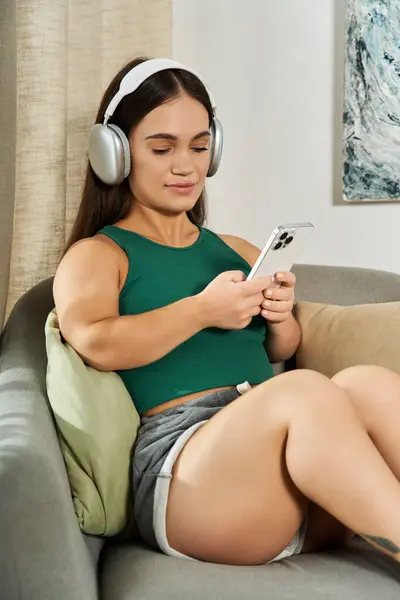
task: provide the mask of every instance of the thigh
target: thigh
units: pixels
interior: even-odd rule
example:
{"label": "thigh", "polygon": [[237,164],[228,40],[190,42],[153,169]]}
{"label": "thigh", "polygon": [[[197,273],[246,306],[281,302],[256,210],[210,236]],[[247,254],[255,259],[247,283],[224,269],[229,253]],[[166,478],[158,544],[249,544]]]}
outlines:
{"label": "thigh", "polygon": [[285,463],[285,432],[260,412],[261,401],[265,406],[279,393],[278,379],[286,376],[280,375],[242,396],[223,409],[200,428],[188,442],[179,456],[174,468],[167,506],[167,537],[170,546],[182,553],[201,560],[230,564],[259,564],[269,561],[280,553],[293,538],[304,517],[308,502],[291,482]]}

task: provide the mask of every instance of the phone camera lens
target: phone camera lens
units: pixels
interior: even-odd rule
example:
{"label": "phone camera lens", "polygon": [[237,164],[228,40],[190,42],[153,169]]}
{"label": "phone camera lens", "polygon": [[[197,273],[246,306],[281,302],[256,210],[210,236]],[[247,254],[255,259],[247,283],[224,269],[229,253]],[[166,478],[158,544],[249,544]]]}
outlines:
{"label": "phone camera lens", "polygon": [[293,236],[289,236],[286,241],[286,245],[289,245],[293,240]]}
{"label": "phone camera lens", "polygon": [[287,238],[288,234],[289,233],[285,232],[280,236],[280,240],[285,240]]}
{"label": "phone camera lens", "polygon": [[282,242],[278,242],[273,248],[273,250],[279,250],[282,246],[283,245]]}

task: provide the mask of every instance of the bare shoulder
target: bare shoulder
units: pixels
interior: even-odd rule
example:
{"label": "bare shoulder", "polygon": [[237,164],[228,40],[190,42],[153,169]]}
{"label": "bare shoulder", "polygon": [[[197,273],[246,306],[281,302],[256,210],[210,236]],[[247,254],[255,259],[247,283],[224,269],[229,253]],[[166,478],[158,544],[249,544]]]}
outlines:
{"label": "bare shoulder", "polygon": [[98,235],[91,237],[82,239],[74,243],[68,250],[60,262],[57,269],[54,281],[55,285],[68,274],[85,271],[89,266],[100,266],[105,260],[107,263],[112,262],[117,266],[118,253],[107,240],[106,236],[102,235]]}
{"label": "bare shoulder", "polygon": [[103,271],[107,268],[109,275],[111,271],[118,276],[119,288],[122,289],[128,268],[128,259],[124,251],[106,235],[100,234],[91,237],[82,239],[77,242],[70,248],[62,259],[57,269],[54,281],[54,289],[63,281],[68,281],[71,274],[75,279],[78,274],[85,278],[93,270],[97,271],[100,266]]}
{"label": "bare shoulder", "polygon": [[121,286],[121,249],[102,235],[97,235],[92,237],[80,240],[71,246],[60,262],[53,283],[53,296],[61,331],[65,339],[76,349],[80,347],[81,341],[85,339],[90,326],[94,323],[105,319],[117,317],[119,313],[119,297]]}
{"label": "bare shoulder", "polygon": [[225,234],[217,234],[221,239],[243,258],[252,266],[254,265],[258,258],[261,252],[261,250],[257,247],[248,241],[238,236],[231,235]]}
{"label": "bare shoulder", "polygon": [[61,324],[66,322],[64,316],[79,311],[79,307],[86,303],[92,307],[88,311],[91,315],[95,315],[97,310],[101,308],[103,301],[116,307],[120,291],[123,286],[122,276],[123,272],[123,258],[124,252],[114,243],[102,234],[80,240],[71,246],[60,262],[56,271],[53,283],[53,296],[59,319]]}

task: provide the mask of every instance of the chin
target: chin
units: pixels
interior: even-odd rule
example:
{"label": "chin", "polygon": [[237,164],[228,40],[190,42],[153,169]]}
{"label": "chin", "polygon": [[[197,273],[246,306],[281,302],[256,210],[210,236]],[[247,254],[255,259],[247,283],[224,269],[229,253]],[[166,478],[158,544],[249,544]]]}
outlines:
{"label": "chin", "polygon": [[173,194],[175,193],[168,193],[168,206],[175,206],[183,208],[187,211],[192,209],[196,204],[200,198],[201,194],[198,190],[194,190],[191,194],[187,195]]}

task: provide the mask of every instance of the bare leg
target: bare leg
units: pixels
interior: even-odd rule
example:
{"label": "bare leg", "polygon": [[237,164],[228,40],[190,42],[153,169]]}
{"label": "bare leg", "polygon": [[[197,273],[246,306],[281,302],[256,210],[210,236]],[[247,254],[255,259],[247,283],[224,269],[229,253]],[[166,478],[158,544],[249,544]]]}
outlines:
{"label": "bare leg", "polygon": [[342,371],[333,377],[332,381],[341,387],[346,393],[364,427],[382,456],[400,482],[400,375],[382,367],[374,366],[355,366]]}
{"label": "bare leg", "polygon": [[[293,481],[303,493],[349,528],[363,537],[369,542],[400,562],[400,540],[396,537],[394,521],[400,526],[400,520],[396,513],[392,513],[394,506],[391,502],[391,491],[397,497],[400,487],[390,470],[368,438],[366,430],[355,411],[349,410],[341,425],[342,431],[333,450],[328,448],[330,435],[337,423],[326,424],[322,433],[327,436],[326,442],[318,445],[319,457],[310,457],[311,438],[308,444],[303,444],[303,455],[299,450],[300,444],[292,444],[300,433],[294,423],[292,437],[289,429],[288,444],[286,453],[288,469]],[[328,469],[319,471],[322,462],[335,473],[327,473]],[[356,504],[359,508],[356,516],[351,512]],[[302,471],[301,461],[307,462],[306,470]],[[317,487],[312,480],[313,475],[319,479]],[[358,469],[354,458],[359,455]],[[379,535],[376,527],[383,529]],[[326,453],[334,453],[330,459]],[[373,479],[376,473],[379,479]],[[313,462],[314,469],[309,468]]]}
{"label": "bare leg", "polygon": [[[382,367],[369,365],[346,368],[331,379],[344,390],[350,399],[357,414],[385,461],[391,468],[400,482],[400,445],[399,441],[400,425],[400,375]],[[343,547],[355,534],[322,508],[311,502],[308,510],[309,524],[303,552],[312,552]]]}
{"label": "bare leg", "polygon": [[184,448],[176,465],[168,503],[167,530],[170,546],[184,553],[205,560],[235,564],[255,564],[272,560],[292,538],[304,512],[304,498],[311,499],[346,526],[400,562],[400,485],[370,439],[345,393],[327,378],[309,371],[296,371],[275,377],[225,408],[200,429]]}
{"label": "bare leg", "polygon": [[[370,365],[349,367],[343,370],[333,377],[332,381],[342,388],[346,393],[364,427],[380,453],[400,482],[400,375],[382,367]],[[309,510],[309,525],[304,550],[306,552],[342,547],[354,534],[321,507],[311,503]]]}

